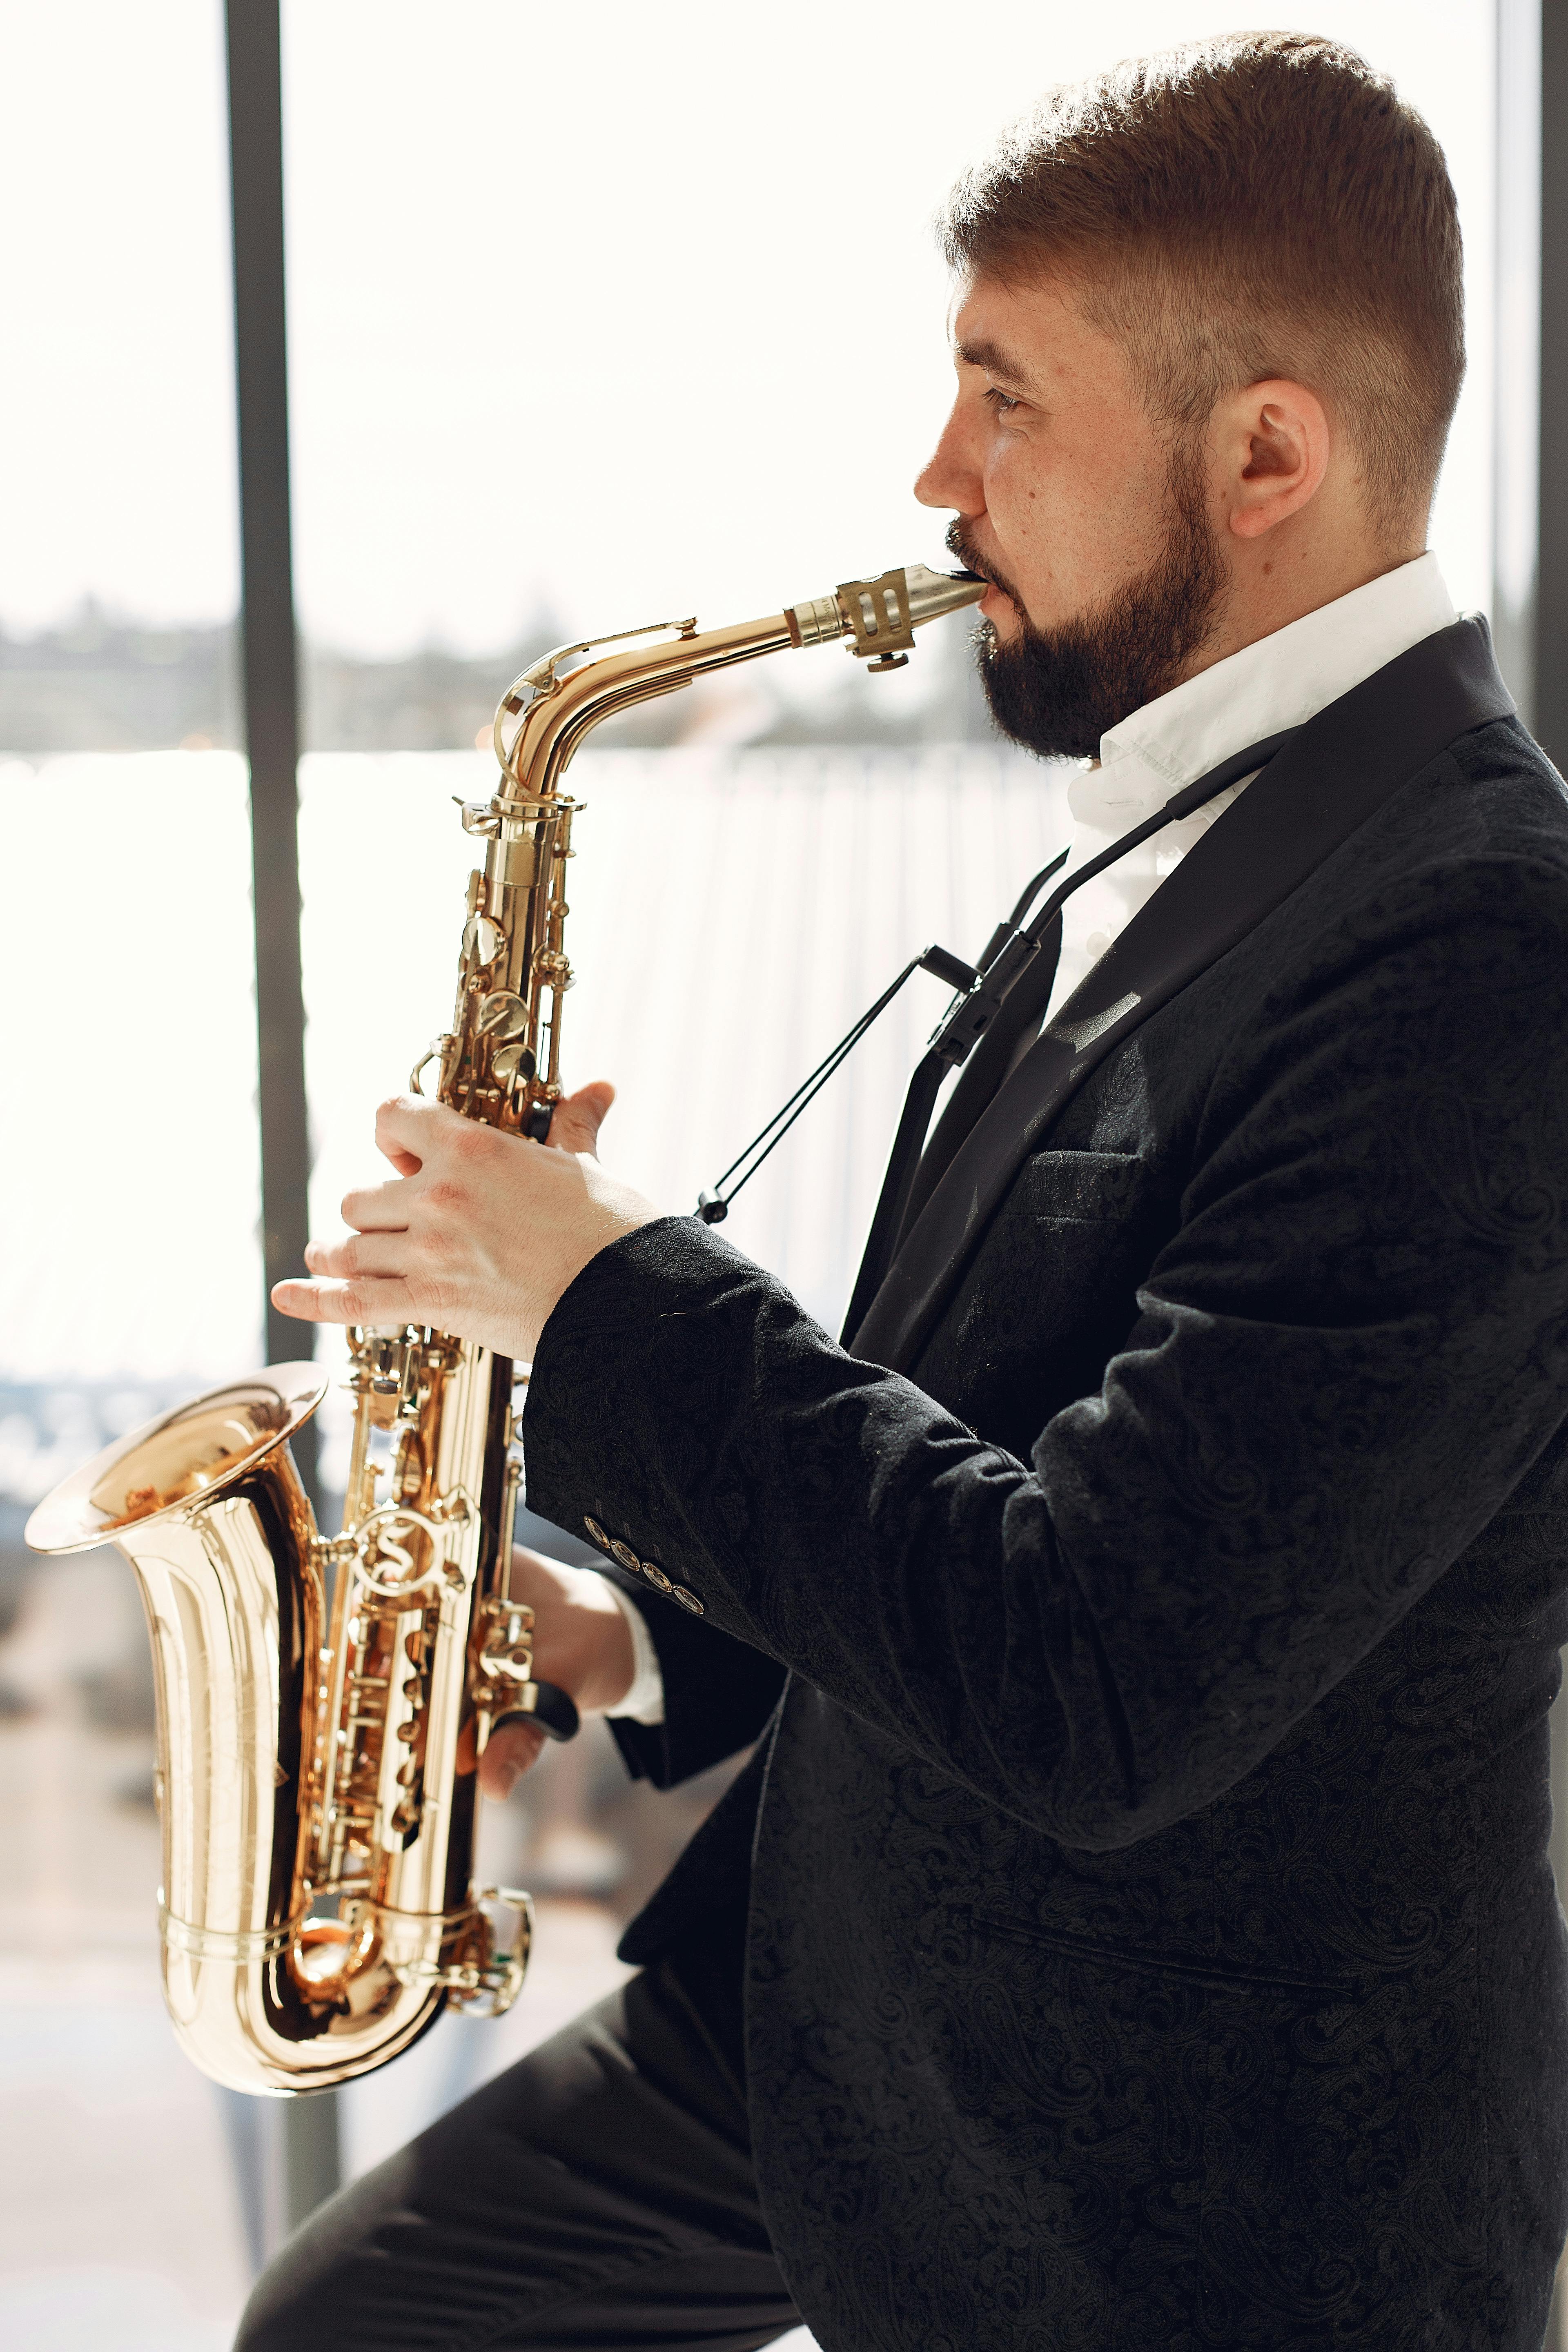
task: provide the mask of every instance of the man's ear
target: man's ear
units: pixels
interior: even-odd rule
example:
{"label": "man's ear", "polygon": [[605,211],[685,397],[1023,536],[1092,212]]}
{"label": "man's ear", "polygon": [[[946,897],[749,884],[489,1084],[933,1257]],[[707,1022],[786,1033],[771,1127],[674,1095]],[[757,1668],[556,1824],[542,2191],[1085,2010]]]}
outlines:
{"label": "man's ear", "polygon": [[1303,384],[1289,380],[1268,380],[1253,384],[1220,404],[1215,437],[1229,530],[1241,539],[1258,539],[1309,504],[1328,473],[1331,428],[1321,399]]}

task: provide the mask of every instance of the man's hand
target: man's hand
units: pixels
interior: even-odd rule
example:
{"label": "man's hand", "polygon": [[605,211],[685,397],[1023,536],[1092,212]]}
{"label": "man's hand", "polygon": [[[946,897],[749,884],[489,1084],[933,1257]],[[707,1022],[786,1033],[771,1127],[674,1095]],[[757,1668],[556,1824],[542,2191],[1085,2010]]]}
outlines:
{"label": "man's hand", "polygon": [[[631,1685],[636,1666],[632,1638],[623,1612],[606,1580],[594,1570],[570,1568],[518,1546],[512,1551],[510,1593],[534,1611],[534,1675],[564,1689],[584,1711],[605,1711],[625,1698]],[[521,1717],[493,1732],[479,1766],[479,1787],[490,1798],[505,1799],[521,1773],[536,1761],[545,1744],[545,1734]]]}
{"label": "man's hand", "polygon": [[376,1117],[376,1145],[400,1172],[395,1180],[345,1195],[341,1213],[353,1232],[342,1242],[309,1244],[305,1260],[317,1280],[287,1280],[273,1286],[272,1300],[282,1311],[306,1320],[350,1325],[422,1324],[476,1341],[516,1360],[531,1360],[543,1325],[573,1279],[602,1248],[659,1213],[643,1196],[602,1171],[595,1153],[598,1129],[615,1097],[612,1087],[597,1081],[558,1105],[548,1146],[499,1131],[420,1097],[401,1096],[382,1104]]}

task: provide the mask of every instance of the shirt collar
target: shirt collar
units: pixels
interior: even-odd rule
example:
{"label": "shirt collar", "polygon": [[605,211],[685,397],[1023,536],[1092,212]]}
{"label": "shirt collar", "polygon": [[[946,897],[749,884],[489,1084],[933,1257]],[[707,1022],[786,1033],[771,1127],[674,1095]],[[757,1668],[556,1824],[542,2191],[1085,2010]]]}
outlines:
{"label": "shirt collar", "polygon": [[1115,834],[1131,827],[1165,799],[1251,743],[1304,722],[1409,647],[1453,623],[1457,617],[1435,555],[1428,551],[1224,658],[1131,715],[1100,738],[1100,767],[1073,780],[1069,797],[1074,814]]}

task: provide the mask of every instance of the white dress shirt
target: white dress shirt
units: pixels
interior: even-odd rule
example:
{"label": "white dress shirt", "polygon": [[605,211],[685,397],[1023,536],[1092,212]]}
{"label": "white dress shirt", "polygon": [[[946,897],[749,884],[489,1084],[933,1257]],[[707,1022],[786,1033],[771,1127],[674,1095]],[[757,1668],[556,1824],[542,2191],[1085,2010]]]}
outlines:
{"label": "white dress shirt", "polygon": [[[1099,761],[1073,778],[1068,795],[1072,824],[1069,857],[1054,887],[1156,811],[1162,803],[1248,745],[1304,722],[1411,646],[1453,623],[1457,616],[1434,554],[1427,552],[1217,662],[1122,720],[1101,738]],[[1064,906],[1061,955],[1044,1026],[1186,853],[1253,779],[1247,777],[1198,811],[1157,833],[1081,888]]]}
{"label": "white dress shirt", "polygon": [[[1101,737],[1099,761],[1076,776],[1068,791],[1072,826],[1069,860],[1055,881],[1058,886],[1179,791],[1250,744],[1302,723],[1410,647],[1454,622],[1457,616],[1435,557],[1429,551],[1210,667],[1124,719]],[[1129,853],[1066,901],[1060,961],[1044,1020],[1049,1019],[1201,835],[1253,780],[1248,776]],[[612,1585],[630,1627],[637,1663],[632,1690],[613,1713],[650,1726],[664,1720],[662,1679],[648,1628],[634,1601]]]}
{"label": "white dress shirt", "polygon": [[652,1727],[664,1722],[664,1692],[658,1657],[646,1621],[636,1602],[611,1580],[610,1587],[630,1630],[634,1654],[634,1679],[626,1697],[616,1706],[604,1712],[617,1717]]}

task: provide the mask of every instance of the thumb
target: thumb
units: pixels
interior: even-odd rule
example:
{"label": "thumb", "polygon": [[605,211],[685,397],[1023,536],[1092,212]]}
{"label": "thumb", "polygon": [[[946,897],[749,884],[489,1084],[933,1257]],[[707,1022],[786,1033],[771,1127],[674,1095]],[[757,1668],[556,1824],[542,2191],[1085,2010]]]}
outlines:
{"label": "thumb", "polygon": [[549,1144],[563,1150],[595,1154],[598,1131],[614,1101],[616,1089],[607,1081],[595,1081],[558,1103],[552,1121]]}
{"label": "thumb", "polygon": [[487,1745],[479,1765],[478,1782],[483,1794],[493,1801],[504,1801],[521,1774],[535,1763],[546,1745],[544,1733],[521,1718],[515,1717],[499,1726]]}

